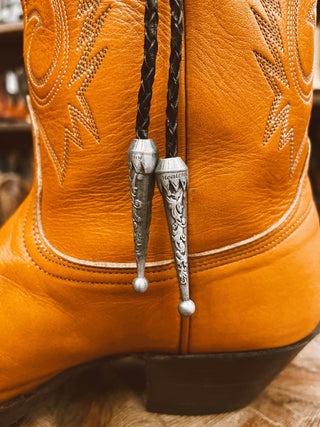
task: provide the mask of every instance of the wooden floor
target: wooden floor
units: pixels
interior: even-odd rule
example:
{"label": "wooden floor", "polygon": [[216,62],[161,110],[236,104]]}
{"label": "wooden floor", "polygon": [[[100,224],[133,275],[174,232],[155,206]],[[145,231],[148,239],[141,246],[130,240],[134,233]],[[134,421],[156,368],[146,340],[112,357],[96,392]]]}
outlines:
{"label": "wooden floor", "polygon": [[49,396],[24,419],[15,425],[15,427],[136,427],[140,426],[161,427],[169,426],[198,427],[202,426],[233,427],[237,426],[246,427],[299,427],[320,426],[320,336],[304,349],[298,356],[273,382],[256,401],[242,410],[233,413],[210,416],[195,417],[187,416],[183,417],[153,414],[147,413],[144,408],[144,367],[142,361],[138,362],[131,358],[127,358],[117,362],[107,362],[102,366],[70,382]]}

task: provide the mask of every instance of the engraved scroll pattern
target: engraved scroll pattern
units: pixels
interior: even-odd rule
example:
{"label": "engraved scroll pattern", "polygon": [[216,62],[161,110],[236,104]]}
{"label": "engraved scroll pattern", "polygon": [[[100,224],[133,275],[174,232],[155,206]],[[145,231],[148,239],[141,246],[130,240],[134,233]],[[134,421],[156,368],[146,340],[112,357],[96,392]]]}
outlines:
{"label": "engraved scroll pattern", "polygon": [[187,222],[186,201],[186,197],[185,193],[187,189],[188,181],[188,175],[187,170],[183,172],[160,175],[158,179],[160,189],[164,202],[169,230],[171,238],[171,242],[174,255],[177,273],[182,299],[185,300],[189,299],[188,280],[188,261],[187,238]]}
{"label": "engraved scroll pattern", "polygon": [[130,188],[132,203],[132,215],[135,249],[135,254],[137,262],[146,258],[150,230],[151,216],[151,205],[154,189],[154,174],[145,174],[141,163],[140,165],[131,161],[129,163],[129,170]]}

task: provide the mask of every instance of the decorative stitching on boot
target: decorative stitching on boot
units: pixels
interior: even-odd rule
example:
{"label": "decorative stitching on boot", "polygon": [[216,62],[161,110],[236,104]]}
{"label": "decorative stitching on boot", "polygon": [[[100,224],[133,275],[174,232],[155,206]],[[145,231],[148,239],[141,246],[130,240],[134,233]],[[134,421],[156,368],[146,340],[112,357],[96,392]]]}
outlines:
{"label": "decorative stitching on boot", "polygon": [[[65,6],[63,0],[53,0],[53,8],[55,17],[55,21],[57,29],[57,41],[53,60],[43,78],[37,79],[32,69],[30,57],[31,53],[33,39],[36,32],[42,25],[42,19],[39,10],[35,9],[26,17],[26,26],[33,21],[36,20],[28,45],[26,59],[26,67],[30,83],[30,95],[39,106],[46,106],[50,104],[58,92],[65,77],[69,58],[69,28],[68,19]],[[38,92],[38,89],[43,89],[48,83],[51,76],[54,72],[58,62],[58,57],[62,57],[62,61],[57,75],[49,87],[48,87],[46,95],[41,96]],[[62,38],[64,41],[62,44]]]}
{"label": "decorative stitching on boot", "polygon": [[[38,118],[39,126],[45,143],[56,170],[60,184],[63,184],[68,164],[70,142],[82,149],[83,145],[79,127],[80,123],[92,135],[96,142],[100,142],[99,132],[91,109],[85,96],[87,90],[99,69],[107,52],[107,46],[89,59],[91,53],[105,21],[109,13],[111,6],[107,7],[95,21],[95,15],[102,0],[93,0],[87,1],[79,0],[77,19],[87,14],[81,29],[76,50],[84,49],[68,84],[69,88],[83,76],[85,78],[76,93],[77,98],[82,108],[82,111],[71,104],[68,105],[71,127],[65,127],[63,157],[61,163],[51,143],[44,126]],[[36,32],[42,25],[42,19],[38,11],[34,10],[29,14],[27,23],[36,20],[29,42],[26,63],[31,86],[30,95],[39,106],[48,106],[52,101],[60,88],[66,74],[68,62],[69,38],[68,21],[64,2],[59,0],[53,0],[53,8],[55,17],[57,40],[53,60],[44,76],[37,80],[31,66],[30,57],[33,39]],[[39,95],[38,90],[45,87],[57,66],[59,57],[63,57],[59,72],[47,94],[43,96]]]}
{"label": "decorative stitching on boot", "polygon": [[85,96],[87,90],[97,73],[104,59],[107,52],[107,47],[103,48],[93,57],[89,60],[89,56],[100,33],[111,8],[110,6],[93,22],[97,9],[100,4],[100,0],[93,0],[89,2],[84,2],[80,0],[77,18],[81,18],[83,14],[88,13],[82,27],[78,41],[77,50],[84,46],[84,49],[77,65],[68,85],[69,88],[78,80],[82,77],[85,77],[76,95],[83,110],[83,112],[69,103],[68,106],[71,124],[71,129],[65,126],[64,151],[64,158],[62,166],[60,164],[59,175],[60,184],[62,185],[64,181],[68,161],[69,145],[71,142],[80,148],[84,148],[79,127],[80,122],[94,138],[98,144],[100,141],[99,132],[91,109]]}
{"label": "decorative stitching on boot", "polygon": [[[301,58],[298,46],[297,24],[297,15],[295,15],[295,22],[294,26],[295,34],[295,49],[299,70],[303,77],[307,83],[310,83],[313,77],[313,72],[312,72],[308,75],[306,75],[303,69]],[[310,8],[307,17],[307,22],[310,23],[315,29],[316,23],[317,5],[317,1],[314,1],[314,2]],[[314,65],[313,63],[313,67],[314,69]]]}
{"label": "decorative stitching on boot", "polygon": [[[298,7],[299,3],[298,0],[289,0],[288,9],[288,24],[287,28],[288,38],[289,55],[289,59],[291,74],[293,78],[295,87],[298,93],[302,100],[306,102],[310,102],[312,95],[312,90],[304,91],[299,82],[298,75],[295,65],[295,61],[294,58],[296,57],[300,74],[305,84],[312,83],[312,71],[307,77],[305,74],[302,67],[301,59],[298,44],[297,23]],[[310,14],[314,9],[315,5],[313,3],[308,13],[307,20],[312,25],[315,27],[315,16],[312,24],[310,18]]]}
{"label": "decorative stitching on boot", "polygon": [[[306,135],[300,143],[297,154],[295,155],[296,147],[294,131],[293,127],[289,128],[289,118],[291,107],[289,101],[279,110],[281,103],[285,103],[285,97],[287,90],[293,91],[293,87],[291,87],[280,53],[283,55],[288,55],[290,68],[289,72],[294,84],[295,92],[304,103],[310,102],[312,94],[312,71],[307,77],[303,71],[298,46],[297,24],[298,8],[298,0],[289,0],[287,17],[285,18],[281,12],[279,0],[259,0],[267,16],[268,22],[253,6],[251,9],[261,32],[268,47],[273,60],[272,62],[259,52],[253,51],[261,70],[274,94],[274,99],[271,106],[265,129],[263,140],[263,144],[266,145],[276,132],[279,127],[281,127],[280,139],[278,147],[280,151],[287,145],[289,145],[289,180],[292,178],[299,162],[305,143]],[[288,44],[288,52],[285,50],[278,21],[281,21],[286,27],[286,36]],[[298,74],[295,64],[295,58],[297,59],[299,74],[304,83],[308,88],[304,92],[299,82]],[[307,22],[311,22],[311,10],[314,10],[314,2],[308,14]]]}

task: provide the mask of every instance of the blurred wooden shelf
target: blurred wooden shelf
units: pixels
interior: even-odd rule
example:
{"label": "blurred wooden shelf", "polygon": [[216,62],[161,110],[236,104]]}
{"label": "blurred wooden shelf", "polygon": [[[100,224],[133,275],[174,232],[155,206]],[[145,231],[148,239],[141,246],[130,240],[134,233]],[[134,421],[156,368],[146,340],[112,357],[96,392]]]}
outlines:
{"label": "blurred wooden shelf", "polygon": [[9,23],[4,23],[0,24],[0,38],[1,36],[2,35],[8,35],[14,33],[19,33],[23,31],[23,21],[19,21],[21,22]]}
{"label": "blurred wooden shelf", "polygon": [[5,122],[4,120],[2,123],[0,119],[0,133],[23,132],[31,132],[31,124],[27,122]]}
{"label": "blurred wooden shelf", "polygon": [[1,60],[1,64],[2,68],[10,67],[10,65],[16,62],[18,57],[22,58],[23,40],[23,21],[19,21],[14,23],[0,23],[0,44]]}
{"label": "blurred wooden shelf", "polygon": [[315,89],[313,95],[313,106],[315,106],[320,107],[320,89]]}

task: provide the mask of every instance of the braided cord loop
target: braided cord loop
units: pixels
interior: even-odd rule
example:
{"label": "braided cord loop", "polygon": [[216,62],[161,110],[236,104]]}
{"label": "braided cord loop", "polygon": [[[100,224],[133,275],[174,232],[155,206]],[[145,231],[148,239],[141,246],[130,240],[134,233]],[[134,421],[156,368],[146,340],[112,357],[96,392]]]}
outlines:
{"label": "braided cord loop", "polygon": [[168,84],[166,117],[166,157],[168,158],[177,156],[177,120],[179,96],[179,85],[180,67],[182,51],[183,21],[183,9],[182,0],[170,0],[171,12],[171,46],[170,63]]}
{"label": "braided cord loop", "polygon": [[158,48],[157,36],[158,20],[158,7],[157,0],[146,0],[144,21],[145,25],[144,50],[144,58],[141,70],[141,83],[138,98],[138,102],[136,122],[136,135],[138,139],[148,139],[148,131],[150,120],[149,114],[150,110],[152,95],[152,88],[154,80],[156,59]]}

